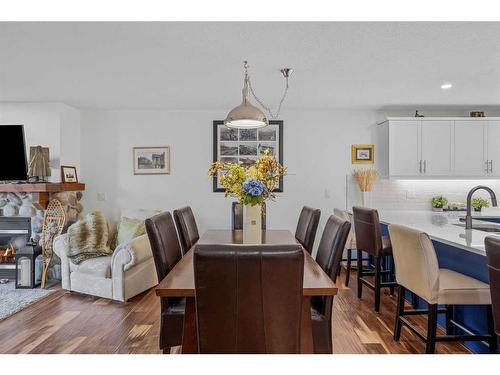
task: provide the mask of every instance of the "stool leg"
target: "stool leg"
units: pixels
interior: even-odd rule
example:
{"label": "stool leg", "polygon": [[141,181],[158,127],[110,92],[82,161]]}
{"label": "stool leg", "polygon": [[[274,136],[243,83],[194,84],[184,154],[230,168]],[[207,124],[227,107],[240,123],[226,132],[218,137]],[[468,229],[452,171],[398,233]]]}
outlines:
{"label": "stool leg", "polygon": [[[390,260],[390,268],[391,272],[389,275],[389,281],[394,282],[395,280],[395,266],[394,259],[391,255]],[[390,286],[390,295],[393,296],[394,294],[395,288],[394,286]]]}
{"label": "stool leg", "polygon": [[446,334],[449,335],[453,335],[455,330],[454,331],[454,326],[452,322],[451,321],[454,317],[454,306],[452,305],[446,305]]}
{"label": "stool leg", "polygon": [[433,354],[435,351],[436,334],[437,328],[437,320],[438,304],[428,304],[428,326],[427,331],[426,350],[426,354]]}
{"label": "stool leg", "polygon": [[347,256],[346,273],[345,286],[347,287],[349,283],[351,266],[352,256],[352,249],[348,249],[347,252]]}
{"label": "stool leg", "polygon": [[489,349],[490,353],[496,353],[498,349],[498,344],[497,337],[495,332],[494,325],[492,310],[492,306],[491,305],[487,305],[486,307],[487,311],[488,332],[491,336],[491,338],[489,341]]}
{"label": "stool leg", "polygon": [[363,253],[362,251],[358,249],[357,252],[357,294],[358,298],[362,298],[362,284],[361,279],[363,275],[363,268],[362,261]]}
{"label": "stool leg", "polygon": [[419,303],[419,298],[416,294],[412,292],[411,295],[411,301],[413,309],[418,309]]}
{"label": "stool leg", "polygon": [[395,322],[394,335],[393,337],[395,341],[399,341],[401,333],[402,323],[399,317],[403,315],[405,299],[405,288],[401,285],[400,284],[398,291],[398,299],[396,313],[396,318]]}
{"label": "stool leg", "polygon": [[379,313],[380,307],[381,284],[381,276],[380,272],[381,268],[381,257],[376,257],[375,260],[375,291],[374,289],[375,295],[375,311]]}

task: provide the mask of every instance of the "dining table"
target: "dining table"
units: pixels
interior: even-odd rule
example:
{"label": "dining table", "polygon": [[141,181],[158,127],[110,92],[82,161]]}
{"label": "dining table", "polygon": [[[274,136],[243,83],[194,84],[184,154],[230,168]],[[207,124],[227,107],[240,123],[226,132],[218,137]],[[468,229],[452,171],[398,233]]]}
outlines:
{"label": "dining table", "polygon": [[[155,290],[158,297],[182,297],[186,298],[183,335],[181,352],[185,354],[192,353],[198,353],[198,344],[196,320],[195,282],[194,277],[193,254],[196,243],[178,262],[158,285]],[[314,353],[310,298],[316,296],[335,296],[338,290],[335,284],[308,252],[304,250],[303,296],[301,326],[301,353],[308,354]],[[231,244],[236,245],[246,244],[246,238],[243,230],[207,230],[200,238],[197,243],[206,245],[213,244]],[[263,230],[259,242],[263,245],[284,245],[297,244],[297,240],[289,230],[268,230]]]}

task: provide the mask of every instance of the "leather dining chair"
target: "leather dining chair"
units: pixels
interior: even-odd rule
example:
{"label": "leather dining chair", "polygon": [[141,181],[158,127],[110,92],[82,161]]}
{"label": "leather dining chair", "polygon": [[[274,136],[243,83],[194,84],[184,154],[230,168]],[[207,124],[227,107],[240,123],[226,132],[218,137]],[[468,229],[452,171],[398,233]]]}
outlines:
{"label": "leather dining chair", "polygon": [[321,211],[304,205],[300,214],[296,230],[295,237],[308,253],[311,254],[312,252],[316,234],[321,214]]}
{"label": "leather dining chair", "polygon": [[196,306],[199,353],[229,354],[234,353],[274,353],[291,354],[300,352],[301,320],[303,289],[304,255],[301,245],[219,245],[197,244],[194,249],[194,266],[196,297]]}
{"label": "leather dining chair", "polygon": [[497,342],[500,337],[500,238],[490,236],[485,239],[485,245],[487,257],[491,298],[492,306],[492,311],[494,326],[494,331],[497,336]]}
{"label": "leather dining chair", "polygon": [[[346,262],[346,275],[344,283],[346,287],[349,285],[350,273],[352,266],[352,251],[356,249],[356,240],[355,235],[354,228],[352,224],[352,214],[344,210],[339,210],[341,209],[334,208],[334,214],[340,218],[351,223],[351,226],[348,238],[347,238],[345,251],[346,253],[346,258],[341,260]],[[338,274],[340,277],[340,266],[338,270]]]}
{"label": "leather dining chair", "polygon": [[[232,202],[232,209],[231,222],[233,230],[243,230],[243,204],[236,202]],[[262,213],[261,218],[262,226],[262,230],[266,230],[266,206],[264,201],[262,204]]]}
{"label": "leather dining chair", "polygon": [[[172,216],[169,212],[164,212],[149,218],[145,222],[146,230],[151,246],[158,279],[161,282],[182,257],[181,248]],[[183,325],[184,320],[185,302],[184,298],[161,297],[160,301],[161,307],[160,334],[160,348],[165,353],[170,353],[171,346],[177,346],[182,344]]]}
{"label": "leather dining chair", "polygon": [[[316,261],[330,278],[335,281],[340,268],[340,264],[347,240],[349,236],[351,225],[348,221],[334,215],[331,215],[325,226],[319,245],[316,257]],[[311,300],[311,310],[314,348],[314,353],[329,354],[333,354],[332,335],[332,317],[333,295],[326,297],[313,297]]]}
{"label": "leather dining chair", "polygon": [[193,213],[191,207],[187,206],[174,210],[174,217],[180,239],[183,255],[199,240],[199,234],[195,218]]}
{"label": "leather dining chair", "polygon": [[[490,287],[484,282],[452,270],[439,267],[437,256],[431,239],[426,233],[400,225],[389,225],[389,232],[391,237],[396,268],[396,277],[399,287],[394,334],[395,342],[400,339],[402,325],[407,326],[412,332],[426,343],[426,353],[435,353],[435,343],[441,341],[488,341],[490,352],[496,352],[497,346],[497,340],[493,331],[493,321],[491,307]],[[485,305],[489,331],[488,334],[472,334],[460,335],[454,334],[454,326],[461,327],[453,318],[452,310],[454,305]],[[426,302],[428,306],[427,310],[419,309],[405,310],[405,290],[413,292]],[[407,315],[427,314],[428,320],[426,337],[421,333],[419,329],[406,319]],[[446,335],[437,336],[437,319],[438,313],[446,313]],[[440,309],[437,305],[445,305],[446,309]]]}
{"label": "leather dining chair", "polygon": [[[392,281],[382,281],[383,276],[388,275],[393,279],[394,276],[391,270],[386,270],[382,269],[382,265],[383,261],[386,256],[392,256],[392,251],[391,242],[388,236],[382,236],[378,213],[377,210],[363,207],[353,207],[353,219],[355,231],[357,251],[357,290],[358,298],[362,298],[362,287],[365,285],[374,291],[375,296],[374,303],[374,308],[377,313],[380,309],[381,288],[385,287],[389,287],[392,295],[397,282]],[[374,270],[363,270],[363,251],[374,258]],[[374,276],[375,280],[373,284],[364,276]]]}

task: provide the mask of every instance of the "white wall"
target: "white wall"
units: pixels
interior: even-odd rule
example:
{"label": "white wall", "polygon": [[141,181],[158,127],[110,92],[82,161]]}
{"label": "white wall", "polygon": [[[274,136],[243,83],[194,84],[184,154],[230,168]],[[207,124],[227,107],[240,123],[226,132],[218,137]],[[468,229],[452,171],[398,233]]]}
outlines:
{"label": "white wall", "polygon": [[60,167],[61,163],[80,167],[80,115],[78,110],[61,103],[0,103],[0,125],[19,124],[23,124],[24,128],[27,153],[29,159],[29,147],[39,145],[50,148],[50,165],[52,175],[49,180],[55,182],[60,181]]}
{"label": "white wall", "polygon": [[[120,208],[172,209],[188,204],[193,207],[201,232],[209,228],[229,228],[231,199],[225,199],[222,193],[212,193],[212,181],[207,178],[207,171],[212,160],[212,120],[223,119],[225,113],[205,111],[82,111],[81,125],[82,139],[82,175],[87,186],[84,205],[87,211],[97,209],[104,211],[112,219],[118,219]],[[350,167],[350,144],[355,143],[370,143],[370,126],[375,123],[375,111],[357,109],[332,111],[289,111],[283,113],[284,127],[284,163],[289,173],[285,180],[284,191],[276,202],[268,203],[268,227],[273,228],[286,228],[294,231],[301,207],[306,204],[323,209],[322,225],[334,207],[345,205],[345,176]],[[167,145],[171,147],[171,176],[134,176],[132,169],[132,147],[137,146],[158,146]],[[98,193],[106,194],[106,201],[98,201]]]}

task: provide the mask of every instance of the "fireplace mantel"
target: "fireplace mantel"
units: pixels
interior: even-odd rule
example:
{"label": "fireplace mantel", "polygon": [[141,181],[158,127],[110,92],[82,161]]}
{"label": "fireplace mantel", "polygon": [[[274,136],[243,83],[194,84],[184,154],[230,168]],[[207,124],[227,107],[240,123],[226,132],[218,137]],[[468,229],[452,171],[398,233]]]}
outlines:
{"label": "fireplace mantel", "polygon": [[47,207],[50,197],[49,198],[50,193],[55,193],[69,191],[85,191],[85,184],[81,183],[23,183],[19,184],[11,183],[7,184],[0,184],[0,193],[4,192],[11,193],[28,193],[32,194],[33,203],[38,205],[44,209]]}

